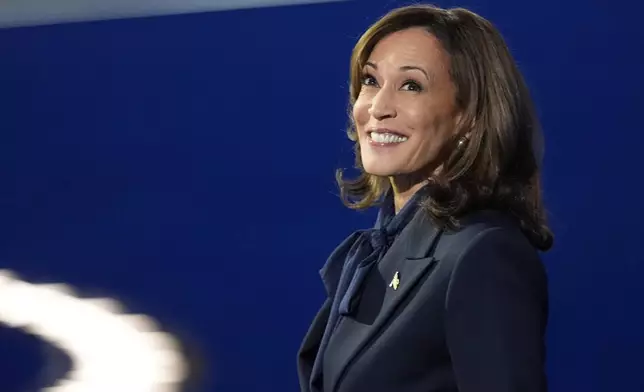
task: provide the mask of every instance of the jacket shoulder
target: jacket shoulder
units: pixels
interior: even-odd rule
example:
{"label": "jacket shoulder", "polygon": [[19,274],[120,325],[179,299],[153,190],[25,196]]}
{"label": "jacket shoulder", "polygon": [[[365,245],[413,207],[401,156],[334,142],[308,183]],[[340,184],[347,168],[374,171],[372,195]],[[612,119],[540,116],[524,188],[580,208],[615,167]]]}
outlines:
{"label": "jacket shoulder", "polygon": [[499,211],[487,210],[482,210],[471,213],[461,218],[457,229],[447,230],[443,233],[443,237],[437,251],[441,256],[458,259],[465,252],[472,247],[473,244],[485,234],[493,232],[504,238],[504,242],[522,249],[527,252],[537,254],[538,252],[523,233],[518,222],[511,215]]}

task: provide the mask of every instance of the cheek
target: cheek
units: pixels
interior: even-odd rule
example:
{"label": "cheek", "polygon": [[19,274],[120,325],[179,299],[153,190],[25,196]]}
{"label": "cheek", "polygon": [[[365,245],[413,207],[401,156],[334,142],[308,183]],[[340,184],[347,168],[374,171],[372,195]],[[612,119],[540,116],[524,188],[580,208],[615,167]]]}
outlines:
{"label": "cheek", "polygon": [[451,112],[446,108],[430,104],[420,105],[406,105],[407,109],[404,116],[407,121],[408,126],[416,132],[418,132],[425,138],[442,138],[452,122]]}
{"label": "cheek", "polygon": [[408,105],[409,110],[406,111],[404,116],[408,127],[416,137],[415,145],[414,147],[418,153],[424,156],[426,155],[430,156],[435,154],[442,144],[444,137],[444,125],[439,116],[434,115],[435,112],[427,105],[423,107],[420,106]]}
{"label": "cheek", "polygon": [[432,121],[431,108],[429,108],[425,105],[412,104],[408,105],[404,105],[405,110],[403,116],[405,119],[408,127],[415,131],[426,132],[430,132],[432,125]]}
{"label": "cheek", "polygon": [[433,114],[425,113],[419,113],[414,119],[414,123],[418,128],[420,135],[418,146],[418,150],[431,159],[437,158],[449,144],[454,132],[453,121],[452,117],[446,114],[442,114],[438,109]]}
{"label": "cheek", "polygon": [[352,114],[357,127],[364,126],[368,122],[370,117],[369,112],[369,104],[366,100],[359,97],[356,101],[353,107]]}

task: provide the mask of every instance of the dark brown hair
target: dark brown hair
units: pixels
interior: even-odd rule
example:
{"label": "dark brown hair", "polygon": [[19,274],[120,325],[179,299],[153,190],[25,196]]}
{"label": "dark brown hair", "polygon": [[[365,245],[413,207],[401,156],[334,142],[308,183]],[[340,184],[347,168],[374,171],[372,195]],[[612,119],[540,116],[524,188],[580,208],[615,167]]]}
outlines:
{"label": "dark brown hair", "polygon": [[[364,66],[376,44],[391,33],[415,27],[423,27],[439,40],[450,59],[450,76],[456,88],[456,103],[462,111],[461,128],[456,132],[464,143],[454,149],[444,162],[441,170],[428,179],[431,193],[423,205],[435,223],[454,228],[459,226],[459,217],[476,210],[489,209],[508,211],[518,220],[523,231],[537,249],[547,250],[552,246],[553,236],[547,225],[541,192],[539,163],[543,145],[539,125],[527,86],[502,36],[491,23],[475,13],[462,8],[444,9],[429,5],[415,5],[396,9],[388,13],[369,28],[358,41],[352,53],[350,75],[350,109],[354,104],[360,92]],[[343,202],[352,209],[365,209],[378,204],[390,187],[388,178],[375,176],[365,172],[362,165],[355,127],[352,119],[348,132],[349,138],[355,142],[356,168],[361,172],[356,179],[345,179],[341,169],[336,175]]]}

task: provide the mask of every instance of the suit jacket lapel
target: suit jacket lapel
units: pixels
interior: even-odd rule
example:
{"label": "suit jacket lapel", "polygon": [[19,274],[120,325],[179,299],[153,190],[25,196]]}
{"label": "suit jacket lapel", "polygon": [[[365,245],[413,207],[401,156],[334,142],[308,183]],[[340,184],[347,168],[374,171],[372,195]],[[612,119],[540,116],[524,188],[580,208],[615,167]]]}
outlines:
{"label": "suit jacket lapel", "polygon": [[316,315],[307,332],[299,350],[298,355],[298,376],[300,384],[300,390],[305,391],[309,389],[309,385],[314,362],[316,358],[329,315],[332,298],[327,298],[323,305]]}
{"label": "suit jacket lapel", "polygon": [[436,229],[423,210],[419,210],[413,219],[403,231],[400,236],[394,243],[380,263],[384,264],[390,261],[402,260],[398,271],[399,283],[397,288],[388,287],[386,296],[379,313],[370,328],[363,329],[363,333],[351,339],[350,343],[353,347],[346,351],[348,355],[337,359],[342,362],[339,366],[340,371],[333,376],[332,387],[329,391],[334,391],[351,364],[364,348],[368,346],[392,317],[402,300],[407,296],[435,262],[433,256],[427,256],[440,237],[441,231]]}
{"label": "suit jacket lapel", "polygon": [[316,387],[321,381],[321,363],[316,363],[318,352],[324,336],[326,327],[330,316],[332,305],[338,290],[338,285],[345,266],[345,257],[355,243],[360,233],[355,232],[344,240],[332,253],[323,267],[319,272],[327,294],[327,299],[313,321],[305,337],[298,353],[298,374],[302,391],[317,392]]}

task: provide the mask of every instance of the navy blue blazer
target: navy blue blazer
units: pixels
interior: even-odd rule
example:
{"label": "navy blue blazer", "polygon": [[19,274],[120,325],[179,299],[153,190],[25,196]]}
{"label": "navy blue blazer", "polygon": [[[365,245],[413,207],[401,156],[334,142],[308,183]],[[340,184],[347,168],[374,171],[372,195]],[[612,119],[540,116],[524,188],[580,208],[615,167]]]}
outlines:
{"label": "navy blue blazer", "polygon": [[[547,391],[544,341],[548,312],[547,276],[537,251],[523,234],[514,220],[499,212],[485,211],[473,214],[462,221],[461,229],[453,231],[438,230],[421,209],[400,234],[376,268],[370,273],[355,315],[341,319],[327,346],[322,374],[313,375],[313,388],[309,386],[313,365],[329,313],[334,293],[330,293],[308,330],[298,353],[298,375],[302,392],[541,392]],[[338,269],[327,269],[323,277],[326,287],[337,287]]]}

